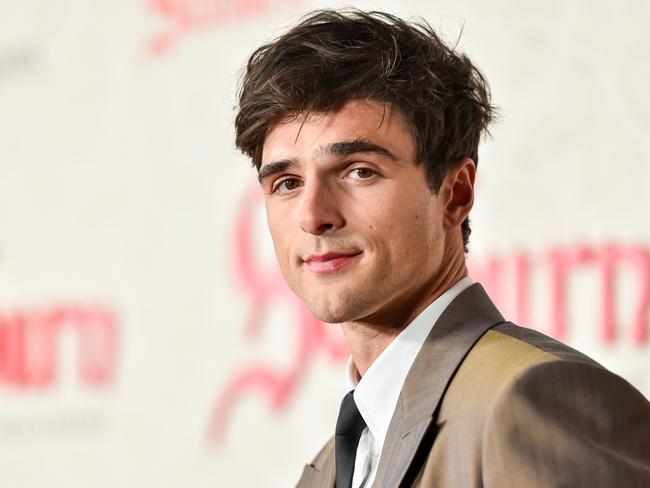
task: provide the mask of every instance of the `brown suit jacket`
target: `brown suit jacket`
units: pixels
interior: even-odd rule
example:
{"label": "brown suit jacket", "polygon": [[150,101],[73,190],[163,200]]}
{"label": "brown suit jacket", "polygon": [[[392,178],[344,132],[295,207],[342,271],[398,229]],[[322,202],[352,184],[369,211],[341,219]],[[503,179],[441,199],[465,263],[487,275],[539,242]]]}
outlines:
{"label": "brown suit jacket", "polygon": [[[650,403],[631,385],[582,354],[540,333],[505,322],[480,285],[475,284],[460,294],[441,315],[418,355],[404,383],[381,454],[374,488],[417,487],[608,487],[623,488],[650,487]],[[311,464],[307,465],[298,484],[298,488],[332,488],[335,482],[334,440],[330,439]]]}

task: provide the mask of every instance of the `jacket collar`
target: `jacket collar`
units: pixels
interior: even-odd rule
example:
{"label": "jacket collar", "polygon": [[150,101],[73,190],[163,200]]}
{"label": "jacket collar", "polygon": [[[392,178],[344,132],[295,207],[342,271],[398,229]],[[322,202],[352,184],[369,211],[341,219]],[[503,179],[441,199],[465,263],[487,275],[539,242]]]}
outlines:
{"label": "jacket collar", "polygon": [[440,317],[431,331],[414,362],[406,378],[394,413],[391,421],[381,455],[374,488],[388,487],[393,488],[399,486],[407,471],[425,434],[433,420],[437,409],[448,385],[458,367],[471,348],[487,330],[504,321],[502,317],[480,284],[474,284],[459,294]]}
{"label": "jacket collar", "polygon": [[[417,356],[406,378],[386,436],[373,488],[394,488],[400,485],[430,425],[434,420],[437,409],[448,385],[459,365],[472,347],[486,331],[505,321],[480,284],[474,284],[463,291],[455,298],[438,319]],[[318,456],[314,464],[306,465],[297,488],[333,488],[335,483],[335,464],[334,443],[332,438]]]}

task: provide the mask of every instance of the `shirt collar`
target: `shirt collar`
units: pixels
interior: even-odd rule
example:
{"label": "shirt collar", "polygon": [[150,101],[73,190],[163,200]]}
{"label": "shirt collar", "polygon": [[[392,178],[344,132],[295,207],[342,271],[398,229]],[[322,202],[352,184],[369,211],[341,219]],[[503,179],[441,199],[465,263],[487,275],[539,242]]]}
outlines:
{"label": "shirt collar", "polygon": [[361,379],[351,357],[348,362],[346,381],[349,390],[354,389],[355,402],[375,441],[381,451],[404,381],[418,353],[437,320],[454,298],[474,282],[467,276],[457,282],[429,305],[398,335],[374,361]]}

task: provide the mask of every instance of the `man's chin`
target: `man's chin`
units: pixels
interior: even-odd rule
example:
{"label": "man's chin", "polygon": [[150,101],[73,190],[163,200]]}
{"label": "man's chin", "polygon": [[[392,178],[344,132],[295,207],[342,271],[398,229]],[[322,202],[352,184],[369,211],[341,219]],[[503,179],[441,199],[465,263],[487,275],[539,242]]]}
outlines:
{"label": "man's chin", "polygon": [[315,311],[311,310],[314,317],[321,321],[325,323],[334,324],[339,324],[351,321],[347,314],[338,314],[336,313]]}
{"label": "man's chin", "polygon": [[297,287],[293,290],[316,318],[320,321],[333,324],[337,324],[354,321],[363,316],[369,307],[372,308],[372,300],[368,300],[365,293],[357,287],[353,286],[341,286],[345,283],[331,283],[329,287],[321,284],[318,286],[304,286]]}
{"label": "man's chin", "polygon": [[355,320],[357,318],[358,312],[354,307],[346,306],[333,306],[329,303],[327,307],[321,304],[313,305],[307,304],[307,305],[314,317],[323,322],[333,324],[338,324]]}

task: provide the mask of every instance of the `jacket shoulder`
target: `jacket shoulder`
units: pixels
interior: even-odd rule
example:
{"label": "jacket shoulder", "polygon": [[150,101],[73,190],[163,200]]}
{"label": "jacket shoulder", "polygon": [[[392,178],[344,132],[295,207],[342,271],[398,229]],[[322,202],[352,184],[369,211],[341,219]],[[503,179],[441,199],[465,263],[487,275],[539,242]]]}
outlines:
{"label": "jacket shoulder", "polygon": [[570,354],[569,359],[561,356],[528,367],[506,384],[489,408],[482,435],[483,449],[483,478],[489,486],[604,486],[650,487],[650,403],[627,381],[593,362]]}
{"label": "jacket shoulder", "polygon": [[472,376],[491,377],[491,386],[494,391],[499,384],[505,384],[522,374],[528,369],[542,363],[550,362],[575,363],[587,364],[595,367],[602,368],[598,363],[589,357],[565,344],[532,329],[521,327],[509,322],[504,322],[487,331],[469,352],[461,365],[457,374],[461,379],[468,374]]}
{"label": "jacket shoulder", "polygon": [[[453,416],[455,412],[463,411],[465,415],[484,415],[489,405],[504,391],[530,371],[546,363],[559,363],[560,370],[570,364],[583,364],[606,372],[604,368],[595,361],[582,353],[537,331],[506,322],[487,331],[467,354],[454,375],[447,390],[441,409],[441,416]],[[554,388],[550,381],[545,381],[543,387]],[[464,406],[459,410],[459,403]]]}
{"label": "jacket shoulder", "polygon": [[[601,367],[596,361],[577,350],[542,333],[532,329],[516,325],[510,322],[504,322],[491,329],[478,342],[472,350],[478,358],[486,354],[490,356],[490,361],[506,367],[507,361],[512,361],[511,368],[520,365],[524,367],[548,361],[563,361],[578,362]],[[504,361],[498,361],[497,353],[504,356]]]}
{"label": "jacket shoulder", "polygon": [[626,381],[612,373],[584,354],[541,333],[504,322],[487,331],[468,353],[449,384],[436,419],[436,438],[422,475],[423,487],[430,483],[445,486],[463,485],[469,480],[479,480],[487,486],[564,486],[562,480],[576,482],[565,486],[615,486],[597,484],[598,477],[610,481],[617,479],[628,481],[628,486],[643,486],[640,481],[648,482],[650,472],[650,403]]}

